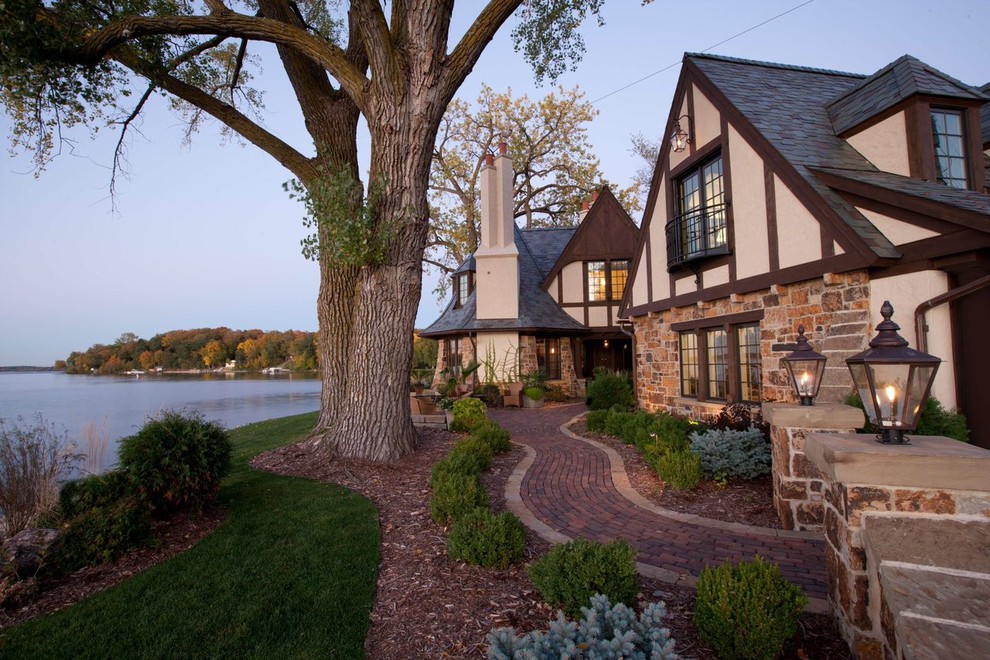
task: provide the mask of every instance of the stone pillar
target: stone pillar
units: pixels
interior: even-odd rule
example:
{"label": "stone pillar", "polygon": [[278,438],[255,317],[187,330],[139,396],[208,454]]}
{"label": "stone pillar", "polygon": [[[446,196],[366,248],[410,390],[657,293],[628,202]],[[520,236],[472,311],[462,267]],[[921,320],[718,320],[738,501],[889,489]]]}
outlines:
{"label": "stone pillar", "polygon": [[865,417],[860,409],[840,404],[819,404],[812,406],[803,406],[796,404],[766,403],[762,406],[764,419],[770,423],[773,458],[774,507],[784,528],[791,530],[819,531],[824,529],[823,485],[821,473],[807,459],[805,453],[805,437],[808,432],[817,431],[851,433],[864,425]]}
{"label": "stone pillar", "polygon": [[990,644],[990,504],[990,451],[948,438],[912,435],[908,445],[883,445],[871,435],[809,433],[805,439],[805,454],[823,479],[827,570],[830,584],[829,602],[845,637],[857,658],[871,660],[890,658],[956,658],[983,657]]}

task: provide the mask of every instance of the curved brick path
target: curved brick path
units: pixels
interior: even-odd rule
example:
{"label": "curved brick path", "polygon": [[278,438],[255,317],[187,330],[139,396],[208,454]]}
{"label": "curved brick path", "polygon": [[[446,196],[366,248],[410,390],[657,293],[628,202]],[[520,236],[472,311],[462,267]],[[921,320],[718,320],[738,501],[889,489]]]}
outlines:
{"label": "curved brick path", "polygon": [[506,489],[510,506],[530,526],[554,542],[579,537],[602,541],[624,539],[638,550],[642,571],[670,581],[691,584],[705,566],[726,561],[750,560],[757,554],[779,565],[782,575],[802,588],[818,607],[823,606],[827,591],[823,542],[815,534],[748,527],[674,513],[655,507],[630,489],[618,455],[602,445],[561,432],[560,427],[585,409],[574,405],[533,410],[491,409],[490,416],[512,433],[512,440],[528,447],[530,456],[521,463]]}

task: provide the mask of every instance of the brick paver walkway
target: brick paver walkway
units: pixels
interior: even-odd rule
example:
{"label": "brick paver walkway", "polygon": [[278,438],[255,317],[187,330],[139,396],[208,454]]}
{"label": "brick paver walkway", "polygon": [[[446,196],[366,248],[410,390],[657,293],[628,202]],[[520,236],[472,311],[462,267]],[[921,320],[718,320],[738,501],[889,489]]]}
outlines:
{"label": "brick paver walkway", "polygon": [[562,406],[533,410],[490,410],[490,416],[511,432],[513,441],[528,446],[535,454],[532,461],[523,461],[514,480],[510,480],[509,490],[518,487],[519,494],[507,493],[510,501],[517,500],[532,517],[526,522],[554,540],[581,537],[601,541],[624,539],[639,551],[638,561],[653,569],[652,573],[672,581],[692,582],[705,566],[730,561],[750,560],[757,554],[779,565],[782,575],[803,588],[808,596],[815,599],[825,599],[827,591],[823,541],[811,534],[755,528],[677,514],[654,507],[629,489],[622,467],[613,465],[603,446],[571,437],[560,431],[560,426],[584,410],[583,406]]}

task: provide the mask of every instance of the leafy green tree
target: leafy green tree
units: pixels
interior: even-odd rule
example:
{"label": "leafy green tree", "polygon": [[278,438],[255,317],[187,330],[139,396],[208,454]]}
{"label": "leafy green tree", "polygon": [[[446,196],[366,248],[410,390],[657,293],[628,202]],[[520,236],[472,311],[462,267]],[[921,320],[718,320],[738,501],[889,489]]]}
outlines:
{"label": "leafy green tree", "polygon": [[[505,141],[514,167],[513,185],[514,217],[527,228],[551,226],[574,226],[584,202],[606,182],[587,134],[587,127],[599,113],[579,89],[558,88],[537,101],[525,95],[513,98],[511,90],[499,94],[485,84],[473,106],[457,98],[447,107],[433,152],[430,183],[430,202],[432,221],[426,260],[445,274],[451,274],[461,262],[477,249],[480,239],[480,177],[486,154],[494,153],[499,142]],[[638,210],[637,187],[617,192],[619,199],[631,211]],[[441,278],[437,293],[443,296],[449,283],[448,278]]]}
{"label": "leafy green tree", "polygon": [[[427,197],[432,150],[445,109],[489,42],[519,7],[514,36],[538,81],[559,75],[583,54],[583,42],[577,28],[588,14],[597,15],[604,0],[496,0],[464,6],[472,18],[460,37],[450,34],[454,0],[251,1],[203,0],[203,4],[174,0],[4,0],[0,28],[0,96],[14,123],[13,147],[33,149],[40,167],[55,153],[63,127],[86,126],[94,130],[107,122],[130,126],[152,94],[165,93],[193,131],[209,117],[274,158],[296,178],[291,188],[306,204],[314,234],[308,253],[320,261],[321,282],[318,303],[320,361],[324,382],[321,411],[313,439],[333,454],[391,461],[412,450],[417,439],[406,399],[406,377],[412,362],[411,334],[420,297],[422,265],[430,216]],[[292,146],[253,117],[262,109],[258,63],[246,55],[257,41],[273,44],[298,102],[312,144]],[[356,135],[359,115],[365,119],[372,144],[367,183],[359,179]]]}

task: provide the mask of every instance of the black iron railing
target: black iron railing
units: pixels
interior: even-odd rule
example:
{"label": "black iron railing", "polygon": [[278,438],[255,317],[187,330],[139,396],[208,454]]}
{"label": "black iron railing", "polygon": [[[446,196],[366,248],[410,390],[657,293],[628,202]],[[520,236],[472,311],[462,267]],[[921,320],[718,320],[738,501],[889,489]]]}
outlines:
{"label": "black iron railing", "polygon": [[674,218],[665,227],[667,250],[667,264],[669,268],[704,257],[725,254],[729,252],[727,239],[726,218],[727,204],[720,204],[690,211]]}

